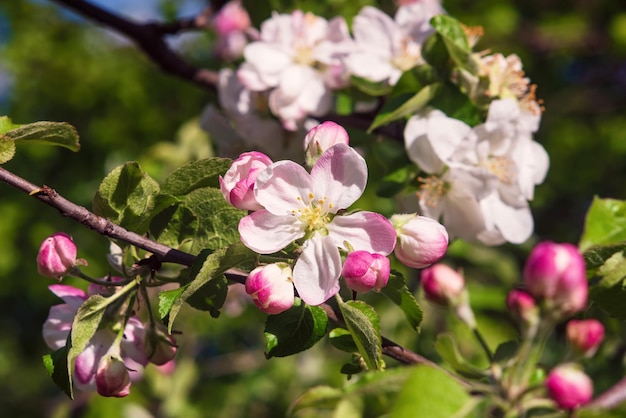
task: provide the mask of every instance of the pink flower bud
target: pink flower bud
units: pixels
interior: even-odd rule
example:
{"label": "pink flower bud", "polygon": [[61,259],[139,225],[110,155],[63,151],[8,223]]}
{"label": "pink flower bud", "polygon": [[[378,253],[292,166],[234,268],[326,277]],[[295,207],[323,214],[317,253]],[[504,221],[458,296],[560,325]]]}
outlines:
{"label": "pink flower bud", "polygon": [[43,241],[40,247],[37,257],[38,273],[46,277],[55,278],[60,278],[76,265],[77,248],[71,237],[67,234],[60,232],[54,234]]}
{"label": "pink flower bud", "polygon": [[604,339],[604,327],[598,320],[592,319],[588,319],[586,320],[571,320],[567,323],[566,330],[567,339],[572,346],[580,353],[587,357],[593,356]]}
{"label": "pink flower bud", "polygon": [[325,151],[333,146],[341,143],[348,144],[349,142],[349,136],[345,129],[341,126],[331,121],[327,121],[312,128],[306,135],[304,141],[304,146],[306,158],[306,164],[311,168],[319,158]]}
{"label": "pink flower bud", "polygon": [[264,169],[272,163],[272,160],[263,153],[254,151],[241,154],[239,158],[235,160],[224,176],[219,178],[221,192],[227,201],[233,206],[239,209],[246,210],[258,210],[263,208],[256,200],[254,193],[254,184],[258,174]]}
{"label": "pink flower bud", "polygon": [[532,326],[538,323],[539,319],[539,310],[533,297],[529,293],[516,289],[510,291],[507,297],[506,303],[509,311],[515,319],[519,321],[522,325]]}
{"label": "pink flower bud", "polygon": [[342,274],[348,287],[353,290],[359,292],[367,292],[373,289],[377,290],[385,287],[388,281],[390,273],[390,263],[388,258],[382,255],[365,251],[355,251],[348,254],[342,269]]}
{"label": "pink flower bud", "polygon": [[145,346],[144,348],[146,357],[148,358],[150,362],[156,365],[163,365],[171,361],[175,357],[177,350],[176,339],[172,336],[167,334],[164,330],[159,327],[149,327],[146,331],[145,342]]}
{"label": "pink flower bud", "polygon": [[292,271],[288,264],[284,263],[276,263],[258,267],[251,272],[248,277],[245,284],[245,290],[251,297],[256,306],[262,311],[269,314],[277,314],[287,310],[293,306],[294,302],[294,289],[292,279]]}
{"label": "pink flower bud", "polygon": [[461,296],[464,290],[465,284],[463,276],[449,266],[440,263],[424,269],[421,273],[421,284],[425,295],[427,299],[436,303],[446,306],[451,305],[455,305]]}
{"label": "pink flower bud", "polygon": [[588,285],[586,277],[584,260],[576,247],[570,244],[558,244],[546,241],[539,244],[533,249],[526,263],[524,270],[524,280],[529,292],[538,300],[545,302],[545,307],[563,315],[569,315],[581,310],[585,307],[588,293]]}
{"label": "pink flower bud", "polygon": [[448,234],[446,229],[440,223],[433,219],[415,214],[395,214],[390,219],[397,233],[397,244],[395,247],[394,253],[400,262],[410,267],[417,268],[423,268],[436,262],[444,256],[448,245]]}
{"label": "pink flower bud", "polygon": [[131,382],[129,373],[127,368],[119,354],[115,354],[116,349],[112,349],[104,356],[100,360],[95,378],[96,386],[98,393],[103,396],[110,397],[126,397],[130,392],[130,388]]}
{"label": "pink flower bud", "polygon": [[593,384],[590,378],[574,364],[566,364],[555,367],[550,373],[545,382],[550,398],[556,402],[559,408],[567,410],[573,410],[588,403],[591,399],[593,395]]}
{"label": "pink flower bud", "polygon": [[241,3],[241,1],[234,0],[227,3],[223,6],[215,16],[213,22],[216,31],[219,35],[224,36],[236,31],[243,31],[250,27],[251,23],[249,15]]}

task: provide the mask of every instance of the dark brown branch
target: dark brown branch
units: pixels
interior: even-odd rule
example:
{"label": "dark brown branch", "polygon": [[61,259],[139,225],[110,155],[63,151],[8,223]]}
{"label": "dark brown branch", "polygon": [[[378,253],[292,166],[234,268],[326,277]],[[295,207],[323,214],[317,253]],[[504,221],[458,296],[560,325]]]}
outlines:
{"label": "dark brown branch", "polygon": [[135,22],[130,19],[122,17],[82,0],[52,0],[96,22],[111,28],[135,42],[142,51],[165,72],[194,83],[208,90],[215,90],[218,76],[216,72],[196,67],[190,64],[177,53],[170,48],[163,38],[163,29],[153,23],[144,24]]}

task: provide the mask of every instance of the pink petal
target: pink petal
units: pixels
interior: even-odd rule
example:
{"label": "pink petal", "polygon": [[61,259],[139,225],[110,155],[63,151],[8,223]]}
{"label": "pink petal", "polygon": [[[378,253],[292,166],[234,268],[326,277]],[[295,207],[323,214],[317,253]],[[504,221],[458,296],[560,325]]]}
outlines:
{"label": "pink petal", "polygon": [[304,226],[296,217],[274,215],[267,210],[259,210],[241,219],[239,225],[239,232],[241,237],[241,241],[249,248],[256,252],[263,254],[270,254],[279,251],[295,240],[304,236]]}
{"label": "pink petal", "polygon": [[309,201],[309,196],[312,181],[311,177],[303,167],[292,161],[280,161],[271,165],[261,172],[257,177],[255,187],[255,196],[257,200],[266,210],[275,215],[291,215],[293,210],[303,207],[305,202]]}
{"label": "pink petal", "polygon": [[361,250],[386,255],[390,254],[393,250],[396,242],[396,233],[390,221],[383,216],[377,213],[365,211],[361,211],[345,216],[336,216],[331,223],[327,225],[329,235],[332,239],[337,247],[344,247],[344,241],[348,241],[355,251]]}
{"label": "pink petal", "polygon": [[341,260],[339,252],[334,242],[330,238],[317,234],[305,243],[303,251],[295,265],[293,272],[294,284],[299,295],[303,301],[310,305],[319,305],[327,300],[339,291],[339,278],[341,270]]}
{"label": "pink petal", "polygon": [[53,284],[48,287],[51,292],[60,298],[66,303],[73,306],[80,306],[87,298],[85,292],[81,289],[76,288],[72,286],[60,284]]}

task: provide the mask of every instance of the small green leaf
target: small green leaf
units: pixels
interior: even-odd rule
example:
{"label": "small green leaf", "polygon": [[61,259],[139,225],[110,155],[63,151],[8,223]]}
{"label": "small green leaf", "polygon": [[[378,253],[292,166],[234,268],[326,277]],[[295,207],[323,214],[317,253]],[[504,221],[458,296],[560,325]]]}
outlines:
{"label": "small green leaf", "polygon": [[376,190],[376,194],[381,197],[392,197],[404,189],[410,181],[414,179],[417,174],[418,170],[415,164],[411,163],[397,168],[383,177],[378,183]]}
{"label": "small green leaf", "polygon": [[184,291],[186,287],[184,286],[178,287],[180,288],[160,292],[158,298],[159,298],[158,309],[160,319],[164,319],[170,312],[174,303],[181,295]]}
{"label": "small green leaf", "polygon": [[221,309],[225,303],[228,291],[228,279],[224,276],[220,276],[214,278],[201,287],[187,299],[187,303],[194,308],[203,311],[208,311],[213,318],[219,317]]}
{"label": "small green leaf", "polygon": [[0,164],[3,164],[11,160],[14,156],[16,151],[15,142],[11,139],[0,136]]}
{"label": "small green leaf", "polygon": [[510,360],[514,358],[518,352],[519,346],[520,345],[519,341],[507,341],[500,344],[497,348],[494,354],[493,358],[494,362],[505,363]]}
{"label": "small green leaf", "polygon": [[412,114],[425,107],[436,94],[440,84],[430,84],[414,94],[407,93],[393,98],[386,103],[377,115],[368,129],[368,133],[379,127]]}
{"label": "small green leaf", "polygon": [[337,404],[341,399],[343,395],[343,391],[340,389],[328,386],[318,386],[310,389],[296,399],[291,405],[287,413],[287,417],[292,416],[298,411],[309,408],[313,408],[334,409]]}
{"label": "small green leaf", "polygon": [[387,284],[382,290],[382,293],[394,303],[401,308],[411,326],[416,332],[420,332],[420,326],[423,316],[422,311],[414,296],[410,291],[406,285],[403,276],[398,272],[393,271]]}
{"label": "small green leaf", "polygon": [[382,340],[380,334],[379,318],[374,308],[362,301],[350,301],[345,303],[341,302],[339,305],[344,320],[348,329],[352,335],[359,352],[370,370],[383,370],[385,365],[382,356]]}
{"label": "small green leaf", "polygon": [[360,361],[357,361],[353,363],[346,363],[342,365],[340,369],[340,373],[343,374],[350,376],[358,374],[366,370],[365,369],[365,368]]}
{"label": "small green leaf", "polygon": [[9,117],[5,116],[0,116],[0,135],[4,134],[9,131],[20,127],[22,125],[12,123],[11,119]]}
{"label": "small green leaf", "polygon": [[232,160],[225,158],[208,158],[191,162],[182,166],[170,174],[163,184],[162,189],[163,193],[167,193],[176,196],[184,196],[197,189],[208,187],[219,188],[219,176],[224,174],[232,164]]}
{"label": "small green leaf", "polygon": [[438,88],[435,96],[431,102],[432,106],[442,111],[449,117],[458,119],[470,126],[475,126],[482,122],[482,117],[480,111],[467,95],[460,91],[458,86],[448,83],[444,83]]}
{"label": "small green leaf", "polygon": [[626,298],[626,289],[625,285],[626,273],[626,258],[622,252],[617,252],[610,257],[597,271],[597,275],[600,279],[595,285],[590,288],[589,295],[589,299],[599,306],[613,317],[622,320],[626,319],[626,304],[623,303]]}
{"label": "small green leaf", "polygon": [[97,215],[105,217],[125,228],[141,234],[146,232],[156,203],[156,197],[159,192],[159,184],[141,169],[137,162],[128,162],[109,173],[101,183],[93,203],[94,211]]}
{"label": "small green leaf", "polygon": [[461,354],[454,339],[451,334],[440,334],[437,338],[435,344],[435,348],[437,352],[442,358],[445,361],[456,371],[461,375],[472,378],[480,378],[485,376],[485,373],[468,362]]}
{"label": "small green leaf", "polygon": [[68,371],[68,350],[65,346],[49,354],[44,355],[43,358],[44,365],[49,375],[57,386],[61,388],[66,395],[71,399],[73,399],[73,394],[72,387]]}
{"label": "small green leaf", "polygon": [[196,234],[199,225],[199,221],[188,208],[181,203],[176,203],[155,214],[156,215],[150,220],[149,230],[152,237],[159,242],[174,248],[178,247],[184,242],[193,238]]}
{"label": "small green leaf", "polygon": [[352,76],[351,81],[352,85],[362,92],[368,95],[373,96],[380,96],[388,94],[391,90],[391,87],[385,82],[373,82],[363,78]]}
{"label": "small green leaf", "polygon": [[585,223],[584,231],[579,244],[580,249],[584,252],[593,246],[603,245],[617,244],[626,242],[626,201],[622,200],[608,199],[602,199],[596,196],[593,201],[587,213]]}
{"label": "small green leaf", "polygon": [[268,315],[265,325],[265,335],[267,346],[266,358],[277,357],[284,357],[298,353],[311,347],[321,339],[326,333],[328,318],[323,309],[317,306],[311,306],[304,303],[297,297],[293,307],[286,311],[276,315]]}
{"label": "small green leaf", "polygon": [[465,415],[456,415],[469,403],[473,401],[461,384],[443,370],[424,365],[415,366],[401,389],[396,400],[390,418],[444,418],[461,417]]}
{"label": "small green leaf", "polygon": [[22,142],[26,142],[36,144],[54,145],[64,147],[76,152],[80,149],[79,138],[77,131],[72,125],[62,122],[51,122],[44,121],[23,125],[5,132],[3,137],[13,140],[17,143]]}
{"label": "small green leaf", "polygon": [[344,351],[350,353],[355,353],[359,351],[349,330],[342,328],[336,328],[329,332],[329,339],[332,345],[339,350]]}
{"label": "small green leaf", "polygon": [[471,56],[471,48],[465,31],[459,21],[448,15],[436,15],[431,20],[431,24],[436,31],[441,36],[451,58],[457,66],[467,69],[472,73],[476,75],[478,68]]}

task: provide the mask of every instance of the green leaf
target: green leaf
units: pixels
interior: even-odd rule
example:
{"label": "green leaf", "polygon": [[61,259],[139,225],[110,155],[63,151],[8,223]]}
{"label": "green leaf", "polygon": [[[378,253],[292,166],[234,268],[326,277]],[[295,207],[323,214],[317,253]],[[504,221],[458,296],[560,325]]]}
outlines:
{"label": "green leaf", "polygon": [[194,308],[203,311],[208,311],[213,318],[219,317],[221,309],[225,303],[228,291],[228,279],[224,276],[214,278],[201,287],[187,299],[187,303]]}
{"label": "green leaf", "polygon": [[391,414],[391,418],[449,418],[465,416],[455,414],[460,413],[468,403],[472,402],[471,398],[459,382],[442,370],[426,365],[419,365],[414,368],[398,395]]}
{"label": "green leaf", "polygon": [[94,211],[97,215],[105,217],[117,224],[136,233],[142,234],[146,232],[157,201],[156,197],[159,192],[159,184],[146,173],[142,171],[138,163],[134,162],[128,162],[109,173],[101,183],[93,203]]}
{"label": "green leaf", "polygon": [[200,221],[195,217],[191,211],[181,203],[176,203],[155,214],[156,215],[151,219],[149,227],[150,234],[154,239],[163,244],[174,248],[178,247],[187,240],[191,239],[195,236]]}
{"label": "green leaf", "polygon": [[3,164],[11,160],[14,156],[16,151],[15,142],[11,139],[0,136],[0,164]]}
{"label": "green leaf", "polygon": [[584,231],[579,244],[580,249],[584,252],[593,246],[616,244],[626,242],[626,201],[611,199],[602,199],[596,196],[587,212]]}
{"label": "green leaf", "polygon": [[331,330],[329,334],[329,339],[332,345],[339,350],[344,351],[350,353],[355,353],[359,351],[349,330],[342,328],[336,328]]}
{"label": "green leaf", "polygon": [[[173,301],[169,310],[168,332],[171,333],[172,327],[175,319],[184,303],[193,295],[215,278],[221,278],[225,271],[232,267],[236,266],[254,259],[256,255],[240,242],[232,245],[226,248],[222,248],[213,252],[206,250],[202,251],[196,258],[190,270],[190,274],[191,282],[185,286],[184,290],[179,297],[173,297]],[[167,303],[163,306],[167,307]]]}
{"label": "green leaf", "polygon": [[73,399],[73,394],[71,382],[68,372],[68,350],[66,345],[50,354],[43,355],[43,362],[49,375],[57,386],[62,389],[65,394],[71,399]]}
{"label": "green leaf", "polygon": [[298,397],[290,406],[287,413],[287,417],[292,416],[297,412],[309,408],[334,409],[343,396],[344,392],[340,389],[328,386],[318,386],[310,389]]}
{"label": "green leaf", "polygon": [[415,94],[407,93],[401,95],[393,98],[387,102],[379,112],[368,129],[368,133],[379,127],[412,114],[425,107],[436,94],[440,84],[431,84],[423,88]]}
{"label": "green leaf", "polygon": [[597,271],[597,275],[600,279],[595,285],[590,288],[589,295],[590,300],[598,305],[612,316],[621,320],[626,319],[626,304],[623,303],[626,298],[625,278],[626,280],[626,258],[622,252],[617,252],[610,257]]}
{"label": "green leaf", "polygon": [[382,289],[382,293],[394,303],[401,308],[411,326],[416,332],[420,332],[420,326],[423,316],[422,310],[411,291],[408,288],[405,283],[403,276],[398,272],[394,272],[390,276],[387,285]]}
{"label": "green leaf", "polygon": [[26,142],[35,144],[54,145],[64,147],[76,152],[80,149],[79,138],[77,131],[72,125],[64,122],[51,122],[43,121],[24,125],[18,127],[5,132],[2,137],[10,139],[16,142]]}
{"label": "green leaf", "polygon": [[384,362],[382,358],[382,340],[380,334],[379,318],[374,308],[362,301],[350,301],[345,303],[340,302],[339,305],[342,315],[347,327],[350,332],[359,351],[369,369],[379,371],[384,369]]}
{"label": "green leaf", "polygon": [[227,158],[209,158],[191,162],[180,167],[169,175],[162,186],[163,193],[167,193],[176,196],[184,196],[197,189],[208,187],[219,188],[219,176],[224,174],[232,164],[232,160]]}
{"label": "green leaf", "polygon": [[378,183],[376,190],[376,194],[381,197],[392,197],[401,191],[414,179],[417,174],[418,170],[415,164],[404,165],[399,167],[385,175]]}
{"label": "green leaf", "polygon": [[159,298],[158,309],[160,319],[164,319],[170,312],[175,301],[180,298],[186,287],[184,286],[178,287],[180,288],[160,292],[158,298]]}
{"label": "green leaf", "polygon": [[205,188],[197,189],[186,195],[183,203],[199,221],[193,239],[194,241],[193,250],[198,251],[205,248],[214,249],[222,248],[240,241],[238,230],[239,221],[247,214],[246,212],[235,208],[226,202],[219,189],[211,188]]}
{"label": "green leaf", "polygon": [[11,119],[7,116],[0,116],[0,135],[4,134],[9,131],[20,127],[22,125],[12,123]]}
{"label": "green leaf", "polygon": [[435,343],[435,349],[442,358],[445,361],[456,371],[461,375],[472,378],[480,378],[485,376],[485,373],[468,362],[461,354],[451,334],[439,334]]}
{"label": "green leaf", "polygon": [[380,96],[388,94],[391,90],[391,87],[385,82],[373,82],[363,78],[352,76],[351,79],[351,84],[359,90],[364,93],[371,96]]}
{"label": "green leaf", "polygon": [[266,358],[277,357],[284,357],[298,353],[311,347],[321,339],[326,333],[328,318],[323,309],[318,306],[310,306],[301,301],[301,299],[296,298],[293,307],[286,311],[276,315],[268,315],[265,325],[265,335],[267,346]]}
{"label": "green leaf", "polygon": [[459,90],[459,87],[450,83],[443,83],[437,91],[435,96],[431,102],[432,106],[442,111],[448,116],[452,118],[458,119],[470,126],[475,126],[482,122],[481,112],[469,98],[469,97]]}
{"label": "green leaf", "polygon": [[518,354],[518,350],[520,345],[519,341],[512,340],[514,341],[507,341],[499,345],[496,350],[493,357],[494,362],[505,363],[514,358]]}
{"label": "green leaf", "polygon": [[457,66],[467,69],[472,73],[476,74],[478,69],[477,65],[471,56],[471,48],[465,31],[459,21],[448,15],[437,15],[430,20],[433,27],[442,38],[450,57]]}

